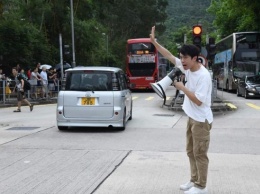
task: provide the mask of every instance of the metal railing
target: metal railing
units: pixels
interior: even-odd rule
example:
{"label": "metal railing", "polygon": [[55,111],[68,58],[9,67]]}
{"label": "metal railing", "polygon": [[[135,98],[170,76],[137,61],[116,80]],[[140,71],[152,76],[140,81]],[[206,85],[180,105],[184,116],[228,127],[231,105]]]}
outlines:
{"label": "metal railing", "polygon": [[[26,91],[26,95],[27,99],[32,100],[49,100],[57,97],[58,93],[61,89],[61,87],[60,82],[56,82],[58,83],[54,86],[50,84],[48,85],[46,95],[43,91],[43,86],[40,85],[34,86],[31,85],[31,89],[30,91]],[[10,102],[14,100],[16,101],[17,99],[17,93],[13,85],[15,84],[11,84],[10,81],[4,80],[0,80],[0,102],[1,104],[5,104]],[[35,91],[34,93],[33,89],[34,87]]]}
{"label": "metal railing", "polygon": [[[172,100],[172,101],[170,105],[172,107],[176,107],[178,103],[179,104],[182,104],[184,99],[184,96],[182,92],[179,92],[178,95],[175,96]],[[212,80],[212,87],[211,100],[212,105],[213,103],[217,98],[217,80]]]}

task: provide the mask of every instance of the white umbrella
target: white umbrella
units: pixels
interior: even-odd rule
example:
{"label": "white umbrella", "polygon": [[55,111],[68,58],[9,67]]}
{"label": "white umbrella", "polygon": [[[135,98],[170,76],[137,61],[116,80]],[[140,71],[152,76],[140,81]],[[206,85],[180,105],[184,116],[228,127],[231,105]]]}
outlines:
{"label": "white umbrella", "polygon": [[40,66],[40,70],[41,69],[44,67],[47,69],[53,68],[51,67],[53,66],[46,64],[44,64]]}
{"label": "white umbrella", "polygon": [[[68,63],[64,63],[63,66],[63,70],[71,68],[71,65]],[[58,72],[59,71],[61,67],[60,63],[56,65],[55,68]]]}

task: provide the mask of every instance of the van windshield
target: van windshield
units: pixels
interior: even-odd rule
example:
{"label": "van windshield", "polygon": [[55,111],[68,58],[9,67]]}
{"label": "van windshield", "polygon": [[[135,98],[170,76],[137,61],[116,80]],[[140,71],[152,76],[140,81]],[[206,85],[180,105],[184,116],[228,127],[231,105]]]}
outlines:
{"label": "van windshield", "polygon": [[65,90],[70,91],[112,91],[112,72],[104,71],[100,71],[86,70],[84,71],[71,71],[67,72]]}

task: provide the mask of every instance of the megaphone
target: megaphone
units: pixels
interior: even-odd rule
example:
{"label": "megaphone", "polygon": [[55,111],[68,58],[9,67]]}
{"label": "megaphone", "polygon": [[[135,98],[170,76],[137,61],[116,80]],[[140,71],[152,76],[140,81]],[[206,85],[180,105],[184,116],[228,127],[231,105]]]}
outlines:
{"label": "megaphone", "polygon": [[167,89],[175,79],[175,78],[179,77],[182,73],[180,69],[178,68],[174,68],[170,73],[161,80],[158,82],[154,83],[150,83],[150,84],[155,92],[156,92],[158,96],[164,99],[164,105],[166,100],[166,96],[165,92]]}

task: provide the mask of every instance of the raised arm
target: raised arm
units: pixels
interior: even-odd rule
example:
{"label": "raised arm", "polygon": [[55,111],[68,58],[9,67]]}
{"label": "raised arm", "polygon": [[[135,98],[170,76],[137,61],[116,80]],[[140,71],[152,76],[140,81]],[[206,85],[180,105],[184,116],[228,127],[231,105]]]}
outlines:
{"label": "raised arm", "polygon": [[160,53],[170,61],[174,64],[176,65],[176,57],[169,52],[171,51],[169,51],[157,42],[155,38],[155,26],[153,26],[151,30],[150,39],[153,44]]}

